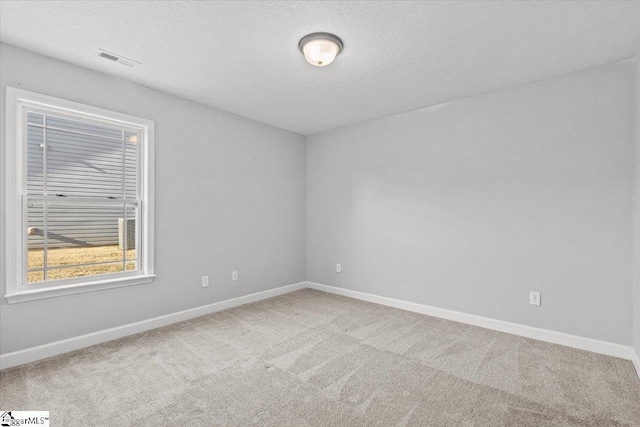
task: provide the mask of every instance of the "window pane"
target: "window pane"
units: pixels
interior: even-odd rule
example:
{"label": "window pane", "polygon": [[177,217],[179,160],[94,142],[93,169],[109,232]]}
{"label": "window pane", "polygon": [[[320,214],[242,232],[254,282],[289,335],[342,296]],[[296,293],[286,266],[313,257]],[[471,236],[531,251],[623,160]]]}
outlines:
{"label": "window pane", "polygon": [[39,271],[28,272],[28,282],[30,283],[44,280],[43,268],[44,266],[44,217],[43,203],[39,201],[30,201],[27,204],[27,266],[28,270],[39,269]]}
{"label": "window pane", "polygon": [[52,127],[59,128],[76,132],[90,133],[91,134],[104,137],[122,139],[123,133],[121,129],[83,121],[65,118],[49,115],[47,115],[47,127]]}
{"label": "window pane", "polygon": [[124,214],[124,208],[120,205],[81,205],[74,203],[62,203],[50,202],[47,209],[48,239],[48,266],[54,266],[101,263],[118,261],[123,262],[124,253],[119,244],[119,224]]}
{"label": "window pane", "polygon": [[43,194],[43,155],[44,147],[43,134],[44,136],[43,128],[29,125],[27,128],[27,194]]}
{"label": "window pane", "polygon": [[48,280],[55,280],[78,277],[93,276],[103,274],[109,274],[123,272],[123,262],[116,262],[118,263],[104,264],[91,266],[75,267],[67,267],[52,269],[48,270]]}
{"label": "window pane", "polygon": [[34,124],[42,126],[44,123],[44,118],[43,114],[39,113],[32,112],[28,112],[27,115],[27,122],[30,124]]}
{"label": "window pane", "polygon": [[133,260],[137,259],[136,254],[136,243],[137,221],[137,206],[127,206],[125,212],[126,219],[120,219],[119,230],[119,243],[120,249],[126,249],[126,256],[127,260]]}
{"label": "window pane", "polygon": [[[123,142],[111,140],[94,136],[81,135],[47,128],[46,140],[47,146],[46,158],[47,190],[48,194],[62,194],[68,196],[112,197],[122,198],[124,194],[123,180],[124,173]],[[133,178],[135,183],[135,171]]]}
{"label": "window pane", "polygon": [[44,281],[44,272],[41,268],[37,270],[28,272],[28,283],[35,283]]}
{"label": "window pane", "polygon": [[138,142],[138,134],[124,133],[129,136],[126,137],[124,146],[125,154],[125,198],[137,198],[137,182],[136,178],[137,174]]}
{"label": "window pane", "polygon": [[125,131],[124,134],[124,138],[125,142],[132,144],[137,144],[139,135],[138,136],[138,132]]}
{"label": "window pane", "polygon": [[27,139],[28,151],[28,168],[27,172],[28,194],[61,194],[67,196],[117,198],[137,198],[137,184],[138,152],[140,132],[107,126],[94,122],[70,119],[49,115],[44,116],[40,113],[28,112]]}

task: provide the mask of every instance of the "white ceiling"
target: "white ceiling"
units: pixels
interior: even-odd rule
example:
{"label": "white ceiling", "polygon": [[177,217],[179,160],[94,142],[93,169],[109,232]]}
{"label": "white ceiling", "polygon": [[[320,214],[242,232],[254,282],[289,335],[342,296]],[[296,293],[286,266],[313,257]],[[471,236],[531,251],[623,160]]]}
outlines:
{"label": "white ceiling", "polygon": [[[0,41],[136,82],[306,135],[497,89],[633,57],[640,42],[640,2],[286,2],[52,1],[28,2],[3,0],[0,4]],[[345,50],[330,67],[316,68],[307,64],[296,46],[301,37],[313,31],[333,32],[344,40]],[[141,68],[132,69],[95,57],[98,47],[141,62]]]}

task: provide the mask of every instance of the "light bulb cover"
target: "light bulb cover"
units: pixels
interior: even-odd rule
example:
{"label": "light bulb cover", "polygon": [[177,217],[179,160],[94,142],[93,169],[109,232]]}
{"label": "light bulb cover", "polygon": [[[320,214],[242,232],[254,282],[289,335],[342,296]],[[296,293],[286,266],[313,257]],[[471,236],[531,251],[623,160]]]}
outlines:
{"label": "light bulb cover", "polygon": [[306,60],[312,65],[321,67],[326,66],[333,62],[336,56],[342,52],[343,48],[343,43],[341,39],[330,33],[319,32],[315,33],[309,34],[302,38],[299,43],[299,48],[305,57]]}

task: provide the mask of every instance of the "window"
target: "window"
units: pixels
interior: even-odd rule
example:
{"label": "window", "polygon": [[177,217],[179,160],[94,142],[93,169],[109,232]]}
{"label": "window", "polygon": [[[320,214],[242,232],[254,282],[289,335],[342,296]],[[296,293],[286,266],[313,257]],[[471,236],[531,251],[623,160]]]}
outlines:
{"label": "window", "polygon": [[6,242],[7,298],[10,303],[88,291],[151,282],[153,276],[153,122],[143,119],[12,88],[7,88],[7,128],[5,164],[6,172]]}

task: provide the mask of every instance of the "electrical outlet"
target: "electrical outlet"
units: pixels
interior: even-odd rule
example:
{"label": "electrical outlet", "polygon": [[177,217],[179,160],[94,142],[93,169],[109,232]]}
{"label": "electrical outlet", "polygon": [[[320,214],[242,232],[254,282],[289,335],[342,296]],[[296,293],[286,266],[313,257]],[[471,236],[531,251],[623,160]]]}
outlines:
{"label": "electrical outlet", "polygon": [[209,285],[209,276],[202,276],[202,287],[208,287]]}
{"label": "electrical outlet", "polygon": [[338,263],[336,265],[336,271],[337,273],[341,273],[341,265],[342,264]]}
{"label": "electrical outlet", "polygon": [[238,279],[238,273],[237,271],[233,271],[232,274],[232,279],[233,281],[237,281]]}
{"label": "electrical outlet", "polygon": [[541,296],[540,292],[532,291],[530,293],[530,300],[529,302],[531,305],[535,305],[540,306],[541,304]]}

